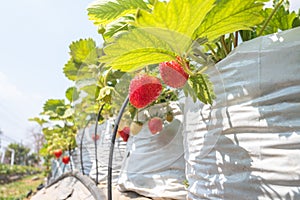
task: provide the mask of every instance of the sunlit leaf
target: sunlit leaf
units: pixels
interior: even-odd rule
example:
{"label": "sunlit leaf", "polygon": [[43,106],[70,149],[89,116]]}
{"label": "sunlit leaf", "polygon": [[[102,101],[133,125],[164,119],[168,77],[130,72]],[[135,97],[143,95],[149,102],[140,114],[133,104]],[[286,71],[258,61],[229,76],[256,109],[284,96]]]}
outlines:
{"label": "sunlit leaf", "polygon": [[105,26],[111,22],[129,14],[135,14],[137,9],[139,8],[144,9],[148,9],[147,4],[142,0],[112,0],[108,1],[100,0],[101,1],[97,1],[89,6],[87,10],[88,10],[88,15],[90,20],[95,21],[93,22],[97,25],[101,25]]}
{"label": "sunlit leaf", "polygon": [[196,37],[207,37],[210,42],[222,35],[240,30],[248,30],[252,27],[263,22],[264,19],[260,12],[264,5],[262,2],[268,0],[217,0],[217,4],[208,14],[205,19],[201,24],[196,32]]}
{"label": "sunlit leaf", "polygon": [[67,98],[70,102],[75,101],[79,98],[79,92],[76,87],[71,87],[67,89],[65,93],[66,98]]}
{"label": "sunlit leaf", "polygon": [[151,29],[135,29],[130,32],[121,35],[116,42],[109,45],[104,48],[105,56],[100,57],[100,62],[103,62],[115,69],[119,69],[123,71],[134,71],[142,68],[148,65],[158,63],[166,60],[170,60],[175,59],[175,54],[172,46],[166,42],[155,35],[151,34]]}
{"label": "sunlit leaf", "polygon": [[43,110],[46,111],[51,111],[56,112],[56,111],[58,107],[64,107],[65,105],[65,101],[61,99],[50,99],[48,100],[47,100],[43,107]]}
{"label": "sunlit leaf", "polygon": [[71,52],[70,53],[74,61],[78,63],[94,64],[97,63],[97,59],[98,59],[96,44],[94,40],[92,39],[81,39],[78,41],[72,42],[71,46],[70,44],[70,48]]}

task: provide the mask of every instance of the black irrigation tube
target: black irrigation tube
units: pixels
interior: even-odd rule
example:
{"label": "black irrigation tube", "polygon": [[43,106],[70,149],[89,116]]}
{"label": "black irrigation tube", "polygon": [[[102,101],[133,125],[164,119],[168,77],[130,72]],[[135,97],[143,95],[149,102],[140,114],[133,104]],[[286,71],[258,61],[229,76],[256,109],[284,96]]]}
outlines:
{"label": "black irrigation tube", "polygon": [[85,175],[84,171],[83,160],[82,147],[83,149],[83,140],[85,133],[85,131],[87,127],[91,120],[92,119],[89,119],[86,124],[82,132],[82,134],[80,142],[80,158],[81,166],[82,174]]}
{"label": "black irrigation tube", "polygon": [[96,164],[95,162],[96,166],[96,186],[98,183],[98,165],[97,150],[97,139],[96,141],[98,127],[98,123],[100,116],[105,104],[103,104],[100,108],[97,115],[96,119],[95,128],[94,137],[95,137],[94,141],[95,149],[95,158]]}
{"label": "black irrigation tube", "polygon": [[72,161],[71,157],[72,159],[71,145],[69,145],[69,149],[68,154],[69,152],[69,156],[70,162],[69,160],[71,171],[73,171]]}
{"label": "black irrigation tube", "polygon": [[109,155],[108,171],[107,184],[107,194],[108,200],[112,200],[112,168],[113,156],[114,148],[116,137],[117,132],[119,124],[125,109],[129,101],[129,97],[127,96],[120,110],[117,118],[115,124],[111,139],[111,143]]}
{"label": "black irrigation tube", "polygon": [[72,171],[74,172],[67,172],[61,175],[61,176],[54,180],[49,183],[46,187],[47,188],[49,188],[60,181],[61,181],[66,178],[70,177],[74,177],[75,178],[83,184],[91,193],[93,197],[97,200],[103,200],[105,199],[105,195],[103,193],[90,178],[84,175],[80,174],[80,172]]}

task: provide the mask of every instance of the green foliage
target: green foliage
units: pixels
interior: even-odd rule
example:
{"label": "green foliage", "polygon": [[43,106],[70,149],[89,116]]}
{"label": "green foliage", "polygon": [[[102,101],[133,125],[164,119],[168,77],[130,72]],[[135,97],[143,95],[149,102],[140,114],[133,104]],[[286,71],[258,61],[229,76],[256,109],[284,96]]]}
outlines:
{"label": "green foliage", "polygon": [[[288,9],[287,10],[285,5],[281,5],[272,17],[268,24],[262,32],[261,35],[265,35],[278,32],[280,30],[282,31],[287,30],[293,28],[293,24],[295,20],[296,18],[297,20],[297,15],[294,11],[290,13]],[[262,14],[266,19],[271,16],[274,11],[274,8],[266,8],[266,9],[262,11]],[[262,27],[258,27],[256,32],[260,32]]]}
{"label": "green foliage", "polygon": [[197,37],[207,37],[209,41],[212,41],[220,37],[220,36],[240,30],[245,30],[249,29],[254,26],[263,22],[264,18],[260,13],[263,6],[262,1],[254,0],[218,0],[215,7],[210,11],[201,24],[198,28],[196,32]]}
{"label": "green foliage", "polygon": [[71,87],[67,89],[65,93],[66,98],[70,101],[70,102],[75,101],[79,99],[79,92],[76,87]]}
{"label": "green foliage", "polygon": [[[23,165],[27,164],[27,157],[29,156],[30,148],[28,148],[24,146],[17,143],[12,143],[8,145],[8,148],[13,149],[15,153],[15,155],[14,164],[19,165]],[[7,157],[10,157],[11,152],[7,151],[6,154],[10,154],[5,156]]]}
{"label": "green foliage", "polygon": [[35,167],[20,165],[14,165],[12,166],[4,164],[0,164],[0,175],[11,176],[11,175],[22,174],[31,174],[39,172],[41,172],[41,169]]}
{"label": "green foliage", "polygon": [[211,82],[209,81],[209,77],[205,74],[198,74],[194,76],[192,76],[188,79],[188,83],[184,86],[184,92],[186,96],[191,96],[195,102],[198,99],[204,103],[207,104],[211,104],[213,103],[213,99],[215,99],[215,95],[213,91],[213,86]]}
{"label": "green foliage", "polygon": [[98,57],[97,53],[96,44],[93,39],[80,39],[79,41],[73,42],[72,43],[70,46],[70,50],[71,50],[70,54],[75,62],[77,63],[81,63],[92,64],[97,62]]}
{"label": "green foliage", "polygon": [[97,71],[98,59],[101,54],[101,50],[100,49],[96,47],[96,45],[95,41],[89,38],[90,39],[81,39],[72,43],[69,47],[70,49],[70,56],[71,56],[69,60],[65,65],[63,69],[63,71],[66,77],[70,80],[75,81],[79,80],[84,79],[93,75],[93,73],[97,73]]}
{"label": "green foliage", "polygon": [[91,4],[88,8],[88,15],[90,20],[94,21],[95,24],[105,26],[111,22],[114,21],[118,20],[120,18],[130,14],[135,14],[136,10],[139,8],[146,9],[147,11],[148,7],[147,4],[142,0],[116,0],[114,1],[102,1],[101,3]]}

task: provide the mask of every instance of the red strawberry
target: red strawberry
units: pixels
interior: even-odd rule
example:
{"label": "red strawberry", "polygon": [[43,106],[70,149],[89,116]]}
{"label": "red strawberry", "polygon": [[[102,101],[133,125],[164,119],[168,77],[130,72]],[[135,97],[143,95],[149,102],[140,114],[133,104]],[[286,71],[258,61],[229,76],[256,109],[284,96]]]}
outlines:
{"label": "red strawberry", "polygon": [[95,140],[99,140],[100,137],[97,133],[96,135],[94,134],[93,133],[92,138],[95,142]]}
{"label": "red strawberry", "polygon": [[65,156],[62,158],[62,162],[65,164],[68,164],[70,160],[70,157],[69,156]]}
{"label": "red strawberry", "polygon": [[124,142],[128,142],[127,141],[129,137],[130,132],[130,128],[127,126],[125,127],[121,130],[118,131],[119,134],[122,138]]}
{"label": "red strawberry", "polygon": [[141,108],[145,107],[157,99],[160,94],[162,90],[162,86],[160,80],[154,76],[150,76],[146,74],[136,76],[133,80],[131,80],[129,88],[129,98],[130,102],[133,106],[137,108]]}
{"label": "red strawberry", "polygon": [[151,133],[154,134],[155,134],[161,131],[163,127],[163,123],[161,118],[157,117],[153,117],[155,118],[150,119],[148,123],[148,127]]}
{"label": "red strawberry", "polygon": [[53,151],[53,153],[57,159],[58,158],[62,155],[62,150],[61,149],[57,149]]}
{"label": "red strawberry", "polygon": [[167,85],[174,88],[180,88],[184,86],[189,76],[184,70],[182,66],[180,65],[178,61],[182,62],[181,61],[183,60],[179,57],[178,56],[177,60],[170,61],[166,62],[163,62],[159,64],[160,76],[161,74],[162,79],[165,83]]}

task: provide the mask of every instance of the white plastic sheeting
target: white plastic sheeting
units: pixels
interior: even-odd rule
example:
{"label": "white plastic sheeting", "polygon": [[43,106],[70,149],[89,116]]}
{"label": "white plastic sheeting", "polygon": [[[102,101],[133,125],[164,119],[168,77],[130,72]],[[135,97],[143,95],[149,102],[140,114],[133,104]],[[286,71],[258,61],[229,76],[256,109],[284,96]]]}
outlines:
{"label": "white plastic sheeting", "polygon": [[149,197],[162,199],[166,198],[175,199],[185,199],[186,195],[186,190],[184,187],[183,182],[185,179],[185,163],[183,155],[182,116],[179,106],[175,103],[171,102],[168,108],[172,109],[175,115],[174,120],[170,123],[166,123],[163,130],[158,134],[152,135],[148,127],[146,116],[164,116],[167,111],[167,105],[155,105],[139,115],[139,120],[145,122],[141,130],[137,135],[129,137],[127,147],[127,156],[124,161],[123,166],[118,182],[120,191],[134,191],[142,195]]}
{"label": "white plastic sheeting", "polygon": [[300,199],[300,56],[300,28],[258,38],[251,41],[243,43],[225,59],[207,72],[213,82],[217,99],[212,106],[204,105],[199,102],[194,103],[189,97],[185,105],[184,142],[187,178],[189,183],[189,189],[188,199],[239,200],[281,199],[283,200]]}
{"label": "white plastic sheeting", "polygon": [[[101,182],[106,182],[107,179],[108,169],[109,154],[111,143],[111,136],[112,138],[114,120],[113,119],[109,119],[103,125],[99,127],[100,135],[99,141],[98,139],[97,142],[97,149],[98,171],[98,181]],[[126,142],[125,142],[120,138],[116,139],[115,148],[114,146],[113,164],[112,168],[113,168],[112,180],[114,184],[117,181],[120,171],[123,159],[125,155],[126,149]],[[96,166],[96,162],[95,160],[91,161],[93,162],[91,170],[89,174],[89,175],[92,179],[96,180],[96,173],[97,175]],[[94,150],[95,152],[95,147]]]}

